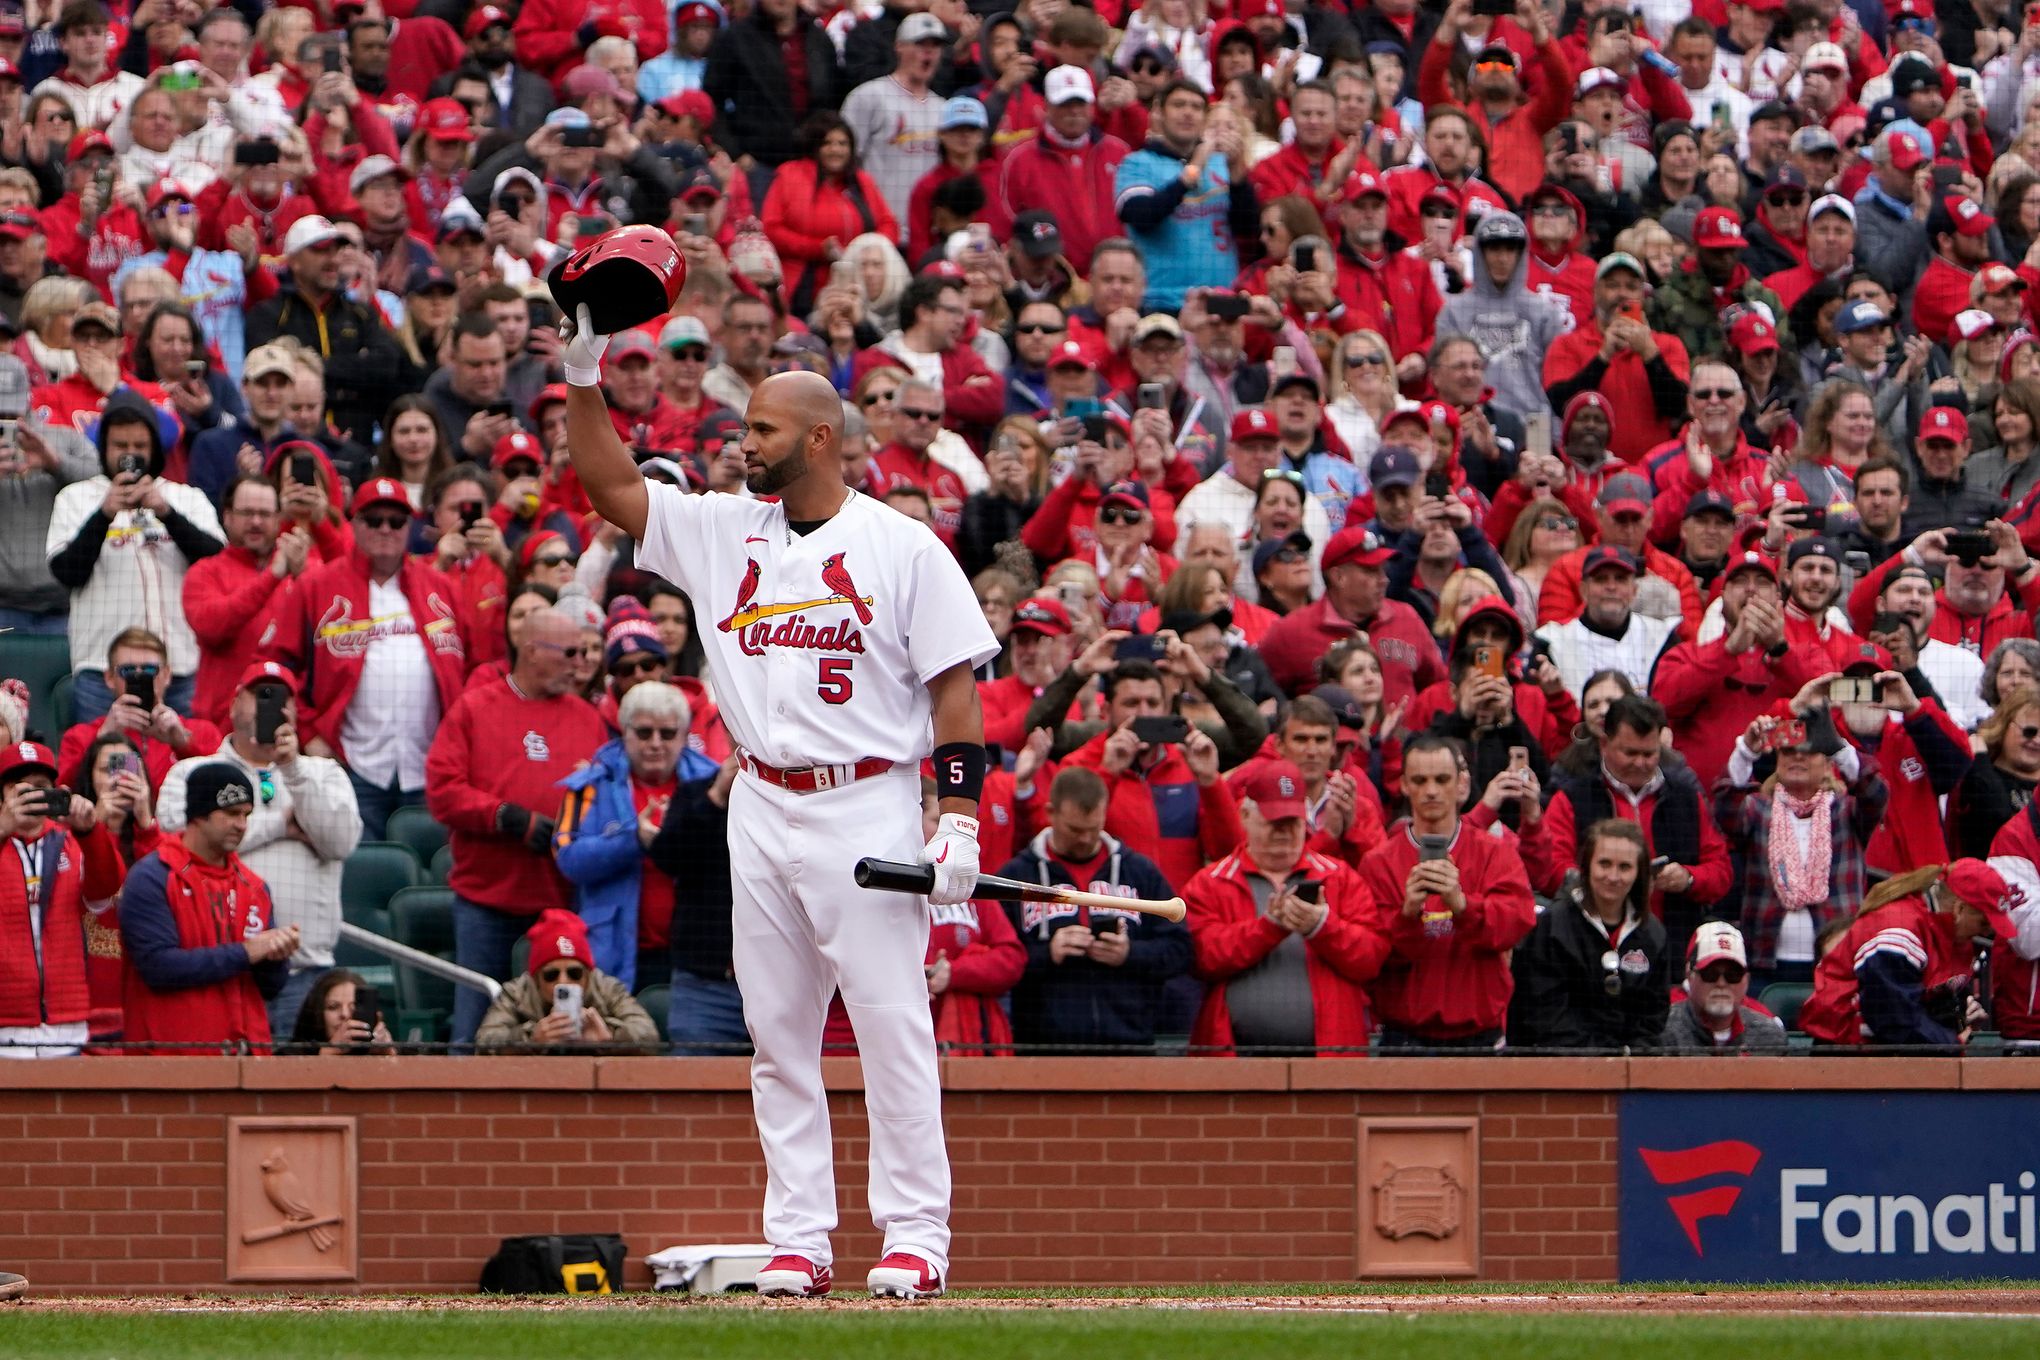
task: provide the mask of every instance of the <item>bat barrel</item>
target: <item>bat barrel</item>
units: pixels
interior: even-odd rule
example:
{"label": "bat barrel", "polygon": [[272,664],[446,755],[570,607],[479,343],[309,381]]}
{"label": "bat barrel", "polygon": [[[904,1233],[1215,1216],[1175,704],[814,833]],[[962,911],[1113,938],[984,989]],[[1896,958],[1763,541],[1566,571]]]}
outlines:
{"label": "bat barrel", "polygon": [[854,877],[858,886],[874,890],[925,894],[934,888],[935,874],[933,867],[925,864],[896,862],[870,857],[859,859],[854,869]]}

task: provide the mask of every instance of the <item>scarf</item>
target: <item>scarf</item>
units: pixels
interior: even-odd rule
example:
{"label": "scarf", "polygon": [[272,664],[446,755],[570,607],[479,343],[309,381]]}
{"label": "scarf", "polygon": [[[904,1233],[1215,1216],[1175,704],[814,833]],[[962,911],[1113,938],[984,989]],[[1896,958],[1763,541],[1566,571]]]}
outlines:
{"label": "scarf", "polygon": [[[1788,911],[1808,909],[1827,900],[1832,843],[1830,816],[1834,798],[1832,790],[1825,790],[1808,800],[1797,799],[1780,787],[1773,792],[1770,817],[1768,856],[1781,905]],[[1791,824],[1797,819],[1811,815],[1810,835],[1803,850]]]}

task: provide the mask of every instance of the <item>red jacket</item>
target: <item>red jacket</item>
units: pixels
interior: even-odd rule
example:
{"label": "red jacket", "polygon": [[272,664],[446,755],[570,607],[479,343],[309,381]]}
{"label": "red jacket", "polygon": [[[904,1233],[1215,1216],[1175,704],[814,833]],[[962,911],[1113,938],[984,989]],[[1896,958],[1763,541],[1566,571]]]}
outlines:
{"label": "red jacket", "polygon": [[[1967,649],[1988,658],[2002,641],[2011,638],[2030,638],[2035,635],[2034,610],[2040,608],[2040,572],[2034,572],[2021,584],[2007,579],[2006,588],[1984,615],[1975,616],[1957,612],[1941,589],[1935,592],[1936,607],[1927,637]],[[1860,632],[1867,632],[1877,612],[1877,598],[1889,576],[1906,564],[1905,553],[1898,553],[1864,575],[1852,589],[1846,605],[1850,622]]]}
{"label": "red jacket", "polygon": [[[207,756],[219,750],[225,730],[206,720],[194,717],[184,720],[188,738],[180,747],[154,738],[136,738],[133,743],[140,752],[146,779],[153,795],[170,768],[180,760],[195,756]],[[89,774],[82,768],[85,754],[100,732],[101,722],[96,720],[72,725],[63,735],[58,752],[58,765],[62,781],[69,787],[87,787],[90,783]]]}
{"label": "red jacket", "polygon": [[225,232],[234,225],[250,225],[255,231],[263,264],[276,271],[284,269],[283,240],[293,222],[318,211],[315,201],[303,191],[285,193],[273,206],[258,205],[223,175],[200,191],[196,206],[199,225],[198,244],[208,250],[229,250]]}
{"label": "red jacket", "polygon": [[288,965],[282,959],[252,966],[243,949],[245,939],[272,927],[273,909],[269,888],[234,854],[216,868],[196,859],[179,839],[164,839],[154,854],[137,862],[124,887],[121,914],[124,952],[129,962],[124,992],[124,1038],[131,1043],[162,1043],[169,1054],[196,1053],[194,1048],[167,1046],[198,1042],[266,1048],[271,1039],[265,1001],[254,970],[261,969],[279,985]]}
{"label": "red jacket", "polygon": [[[1445,180],[1428,166],[1405,165],[1388,170],[1381,176],[1389,201],[1388,229],[1410,243],[1423,240],[1419,207],[1423,197],[1435,188],[1443,187],[1458,201],[1461,211],[1457,230],[1463,232],[1467,204],[1477,202],[1483,205],[1482,214],[1509,209],[1509,205],[1493,186],[1472,175],[1459,182]],[[1542,171],[1541,149],[1535,161]]]}
{"label": "red jacket", "polygon": [[763,224],[767,236],[785,263],[787,297],[792,297],[804,284],[816,293],[826,284],[830,263],[825,246],[831,238],[843,249],[856,236],[875,231],[894,241],[899,237],[898,225],[880,189],[868,173],[858,169],[855,180],[865,209],[861,211],[844,184],[835,178],[823,179],[813,158],[792,159],[777,168],[763,206]]}
{"label": "red jacket", "polygon": [[1053,211],[1062,233],[1064,255],[1079,274],[1087,274],[1093,250],[1100,241],[1125,234],[1114,207],[1114,187],[1118,166],[1131,153],[1127,143],[1094,128],[1086,145],[1075,150],[1053,143],[1053,134],[1044,128],[1041,134],[1014,149],[1004,159],[988,218],[1001,236],[1008,236],[1015,216],[1032,209]]}
{"label": "red jacket", "polygon": [[1375,1011],[1384,1024],[1423,1038],[1456,1040],[1503,1028],[1514,987],[1508,953],[1535,926],[1535,902],[1513,835],[1499,827],[1481,833],[1463,823],[1456,828],[1448,856],[1459,871],[1466,907],[1456,917],[1434,896],[1415,919],[1403,915],[1404,886],[1421,853],[1408,821],[1392,826],[1385,841],[1364,859],[1358,872],[1372,900],[1380,929],[1391,942],[1391,953],[1372,989]]}
{"label": "red jacket", "polygon": [[918,455],[896,440],[880,449],[871,457],[870,466],[886,490],[904,486],[915,486],[927,492],[932,503],[935,532],[945,545],[954,550],[961,523],[961,508],[968,493],[959,475],[925,453]]}
{"label": "red jacket", "polygon": [[[1611,425],[1609,453],[1626,463],[1637,463],[1648,451],[1672,437],[1674,427],[1657,414],[1643,360],[1625,347],[1609,363],[1595,390],[1606,396],[1618,415]],[[1587,314],[1572,331],[1560,337],[1546,354],[1541,374],[1547,387],[1569,381],[1598,358],[1604,335],[1590,308]],[[1670,334],[1654,333],[1665,363],[1684,383],[1689,377],[1688,357],[1682,342]]]}
{"label": "red jacket", "polygon": [[[507,640],[505,621],[507,578],[494,559],[482,553],[476,553],[444,573],[454,586],[461,632],[467,643],[467,661],[470,668],[507,658]],[[431,566],[436,558],[431,554],[420,554],[417,559],[421,565]]]}
{"label": "red jacket", "polygon": [[1770,710],[1779,699],[1789,699],[1828,667],[1789,650],[1774,663],[1759,647],[1731,657],[1721,636],[1707,643],[1681,642],[1663,654],[1652,677],[1651,696],[1665,706],[1678,749],[1706,790],[1725,772],[1733,745],[1755,717]]}
{"label": "red jacket", "polygon": [[127,259],[155,250],[152,235],[133,208],[119,203],[96,219],[89,237],[77,234],[82,221],[79,195],[70,192],[41,213],[41,228],[47,241],[46,258],[72,275],[85,278],[98,289],[104,302],[114,303],[110,279]]}
{"label": "red jacket", "polygon": [[1736,447],[1728,457],[1713,456],[1709,477],[1703,485],[1694,477],[1687,457],[1683,436],[1673,437],[1642,455],[1643,471],[1651,480],[1656,493],[1653,501],[1650,540],[1670,551],[1679,546],[1679,530],[1692,496],[1704,489],[1717,490],[1732,503],[1738,515],[1756,514],[1765,501],[1763,493],[1766,457],[1738,431]]}
{"label": "red jacket", "polygon": [[1446,74],[1458,45],[1456,38],[1449,43],[1429,42],[1420,60],[1417,95],[1427,109],[1444,104],[1461,110],[1483,130],[1488,147],[1483,161],[1494,184],[1519,202],[1544,178],[1543,135],[1564,120],[1571,104],[1573,80],[1572,67],[1557,42],[1545,42],[1536,52],[1543,79],[1533,80],[1528,70],[1530,58],[1523,58],[1530,97],[1498,120],[1490,119],[1480,101],[1454,101]]}
{"label": "red jacket", "polygon": [[[262,651],[299,673],[301,685],[299,727],[302,741],[318,736],[344,761],[341,735],[346,709],[361,679],[366,649],[373,639],[368,615],[369,579],[367,558],[357,550],[345,558],[328,561],[306,572],[271,628],[264,633]],[[405,561],[398,576],[433,671],[443,716],[461,696],[468,664],[458,613],[458,591],[442,573],[415,560]]]}
{"label": "red jacket", "polygon": [[[41,872],[49,881],[33,900],[28,893],[23,861],[10,841],[0,848],[0,1026],[13,1028],[86,1022],[91,1010],[87,966],[86,921],[95,904],[109,904],[120,889],[125,870],[113,836],[98,823],[82,840],[53,822],[41,838]],[[41,954],[38,958],[30,912],[40,915]]]}
{"label": "red jacket", "polygon": [[1443,304],[1429,264],[1406,250],[1387,250],[1379,259],[1368,259],[1343,242],[1338,251],[1337,290],[1345,310],[1341,329],[1371,329],[1384,336],[1398,361],[1412,353],[1427,353],[1435,337],[1436,321]]}
{"label": "red jacket", "polygon": [[1886,813],[1864,848],[1866,867],[1892,876],[1946,861],[1949,856],[1943,826],[1940,799],[1957,787],[1968,767],[1969,735],[1932,699],[1922,699],[1918,713],[1900,723],[1887,720],[1880,739],[1874,748],[1843,726],[1845,737],[1875,758],[1890,795]]}
{"label": "red jacket", "polygon": [[[1103,491],[1092,478],[1075,476],[1064,477],[1049,492],[1021,530],[1021,542],[1041,561],[1052,564],[1073,556],[1088,558],[1096,549],[1095,518]],[[1174,519],[1175,497],[1160,485],[1149,487],[1152,530],[1149,541],[1158,549],[1175,542],[1178,528]]]}
{"label": "red jacket", "polygon": [[257,657],[258,646],[276,611],[286,606],[294,590],[294,577],[279,577],[245,548],[235,545],[191,565],[185,577],[182,597],[185,614],[201,649],[192,712],[215,724],[225,723],[240,676]]}
{"label": "red jacket", "polygon": [[1858,915],[1817,966],[1814,991],[1799,1012],[1799,1027],[1817,1041],[1857,1047],[1866,1043],[1931,1043],[1931,1038],[1915,1033],[1874,1033],[1874,1018],[1865,1016],[1861,1000],[1864,977],[1896,974],[1918,990],[1918,1004],[1965,989],[1972,973],[1972,954],[1954,941],[1952,914],[1934,912],[1923,898],[1911,895]]}
{"label": "red jacket", "polygon": [[1335,136],[1323,155],[1313,163],[1295,142],[1287,142],[1253,167],[1248,177],[1260,204],[1265,205],[1292,194],[1304,198],[1322,211],[1321,193],[1329,187],[1334,198],[1344,185],[1324,186],[1323,177],[1330,164],[1345,148]]}
{"label": "red jacket", "polygon": [[[1993,1027],[2008,1040],[2040,1040],[2040,962],[2023,958],[2004,940],[1993,947],[1990,963],[1992,994],[1989,998]],[[2033,817],[2034,804],[2030,804],[1998,830],[1990,849],[1991,856],[2012,855],[2040,864],[2040,835],[2036,835]]]}
{"label": "red jacket", "polygon": [[1222,777],[1199,787],[1178,747],[1167,747],[1159,760],[1144,771],[1137,767],[1115,774],[1103,768],[1103,752],[1110,730],[1101,732],[1068,756],[1065,764],[1093,769],[1104,781],[1109,792],[1105,832],[1155,863],[1172,885],[1184,885],[1210,861],[1221,858],[1239,846],[1244,835],[1233,793]]}
{"label": "red jacket", "polygon": [[640,64],[664,53],[669,43],[669,27],[665,8],[656,0],[537,0],[526,0],[517,15],[513,30],[517,62],[552,81],[556,88],[565,76],[584,62],[584,46],[577,32],[583,24],[592,24],[597,36],[623,36],[632,41]]}
{"label": "red jacket", "polygon": [[[1367,990],[1390,955],[1390,943],[1360,875],[1338,860],[1308,850],[1294,869],[1306,881],[1323,883],[1328,914],[1316,932],[1304,938],[1316,1043],[1319,1048],[1366,1049],[1373,1029]],[[1249,878],[1260,873],[1244,847],[1196,874],[1182,889],[1193,949],[1195,975],[1209,985],[1193,1031],[1192,1044],[1204,1050],[1230,1048],[1234,1038],[1225,983],[1260,964],[1291,934],[1258,910]]]}
{"label": "red jacket", "polygon": [[[1028,735],[1024,728],[1025,714],[1041,693],[1014,674],[978,684],[979,697],[984,724],[984,740],[989,745],[997,745],[1007,752],[1017,752]],[[1073,701],[1067,715],[1068,721],[1085,721],[1083,701]],[[993,856],[981,855],[981,862],[993,862]]]}
{"label": "red jacket", "polygon": [[526,697],[507,679],[462,695],[442,720],[427,756],[427,804],[434,818],[449,829],[452,851],[448,885],[464,899],[513,916],[534,916],[547,907],[571,908],[572,898],[548,851],[532,850],[495,827],[498,807],[515,805],[541,817],[552,817],[562,803],[559,782],[589,760],[609,735],[594,707],[575,695],[540,700]]}
{"label": "red jacket", "polygon": [[[1383,668],[1385,706],[1412,699],[1420,689],[1447,677],[1438,646],[1413,607],[1386,599],[1365,628]],[[1337,642],[1355,636],[1360,630],[1333,611],[1327,596],[1278,620],[1267,631],[1259,648],[1276,684],[1291,695],[1306,692],[1316,684],[1316,662]]]}
{"label": "red jacket", "polygon": [[[1356,781],[1354,816],[1344,833],[1336,836],[1320,825],[1329,800],[1323,789],[1314,805],[1307,799],[1307,850],[1356,869],[1362,858],[1384,839],[1386,820],[1379,793],[1365,769],[1350,762],[1341,769]],[[1254,756],[1224,775],[1236,797],[1244,798],[1246,787],[1257,767],[1265,761],[1281,758],[1278,737],[1271,734]]]}
{"label": "red jacket", "polygon": [[[930,965],[946,957],[951,969],[948,989],[931,1000],[937,1045],[963,1049],[966,1056],[1012,1056],[1012,1027],[1001,1001],[1025,973],[1027,955],[1006,912],[998,902],[973,900],[958,904],[930,907],[931,927],[924,963]],[[857,1053],[854,1031],[839,993],[830,1003],[822,1039],[825,1053],[833,1057]],[[986,863],[1005,862],[987,857]]]}
{"label": "red jacket", "polygon": [[1913,294],[1912,313],[1915,328],[1938,346],[1945,346],[1955,316],[1970,307],[1970,286],[1976,272],[1959,266],[1937,252],[1920,275]]}
{"label": "red jacket", "polygon": [[[945,406],[945,426],[954,430],[965,425],[991,426],[1003,417],[1005,387],[971,346],[959,341],[941,354]],[[904,363],[881,346],[859,351],[853,363],[852,387],[875,369],[886,367],[905,369]]]}
{"label": "red jacket", "polygon": [[1047,762],[1036,775],[1030,795],[1024,799],[1018,798],[1013,774],[1004,768],[988,770],[979,802],[980,863],[988,865],[1004,865],[1014,857],[1014,847],[1026,845],[1047,823],[1047,791],[1058,769],[1054,762]]}

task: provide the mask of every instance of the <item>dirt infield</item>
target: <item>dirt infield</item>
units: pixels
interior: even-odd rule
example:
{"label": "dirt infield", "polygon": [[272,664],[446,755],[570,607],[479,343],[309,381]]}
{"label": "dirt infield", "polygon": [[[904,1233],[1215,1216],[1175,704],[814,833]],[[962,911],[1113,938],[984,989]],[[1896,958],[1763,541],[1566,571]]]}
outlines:
{"label": "dirt infield", "polygon": [[849,1295],[818,1302],[760,1300],[755,1297],[636,1293],[595,1298],[488,1298],[469,1295],[237,1295],[32,1297],[0,1308],[0,1312],[113,1314],[126,1313],[194,1314],[472,1312],[675,1309],[848,1312],[913,1308],[947,1311],[1126,1310],[1373,1314],[1471,1314],[1758,1315],[2040,1317],[2040,1289],[1710,1289],[1698,1287],[1689,1290],[1566,1292],[1254,1294],[1135,1296],[1006,1293],[978,1295],[962,1293],[937,1301],[908,1304]]}

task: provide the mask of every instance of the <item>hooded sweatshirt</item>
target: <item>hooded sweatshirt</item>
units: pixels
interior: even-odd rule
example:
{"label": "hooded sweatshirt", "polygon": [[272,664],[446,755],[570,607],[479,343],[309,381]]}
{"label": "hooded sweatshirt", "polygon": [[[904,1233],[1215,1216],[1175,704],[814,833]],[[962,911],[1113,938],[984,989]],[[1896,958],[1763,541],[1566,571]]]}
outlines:
{"label": "hooded sweatshirt", "polygon": [[0,596],[10,608],[40,614],[60,614],[69,607],[69,590],[53,577],[44,545],[57,498],[66,486],[93,478],[100,470],[100,457],[90,442],[73,430],[51,426],[40,433],[56,458],[56,468],[0,479]]}
{"label": "hooded sweatshirt", "polygon": [[1469,290],[1447,299],[1438,317],[1438,334],[1464,334],[1474,339],[1486,359],[1488,380],[1494,389],[1496,405],[1518,416],[1548,407],[1542,376],[1543,358],[1565,331],[1568,312],[1562,304],[1531,291],[1528,282],[1528,250],[1523,251],[1506,286],[1496,286],[1480,257],[1479,246],[1491,241],[1511,239],[1528,243],[1523,220],[1510,212],[1497,212],[1484,217],[1475,232],[1476,258]]}
{"label": "hooded sweatshirt", "polygon": [[1538,187],[1537,194],[1557,194],[1571,210],[1576,230],[1563,248],[1554,252],[1537,243],[1533,234],[1528,255],[1528,282],[1533,291],[1545,294],[1565,303],[1576,325],[1585,325],[1592,320],[1596,262],[1588,253],[1588,227],[1585,209],[1578,197],[1564,187],[1547,183]]}
{"label": "hooded sweatshirt", "polygon": [[[156,409],[132,391],[118,390],[109,399],[97,431],[100,474],[65,487],[55,498],[44,546],[52,575],[73,592],[69,634],[73,672],[103,669],[112,639],[127,627],[145,627],[168,643],[171,674],[182,677],[196,673],[198,643],[184,616],[182,585],[190,564],[222,550],[225,539],[212,505],[196,487],[161,480],[167,451]],[[140,507],[109,517],[101,506],[113,481],[104,470],[107,433],[112,416],[124,411],[141,415],[151,435],[149,473],[157,479],[168,508],[163,514]]]}

